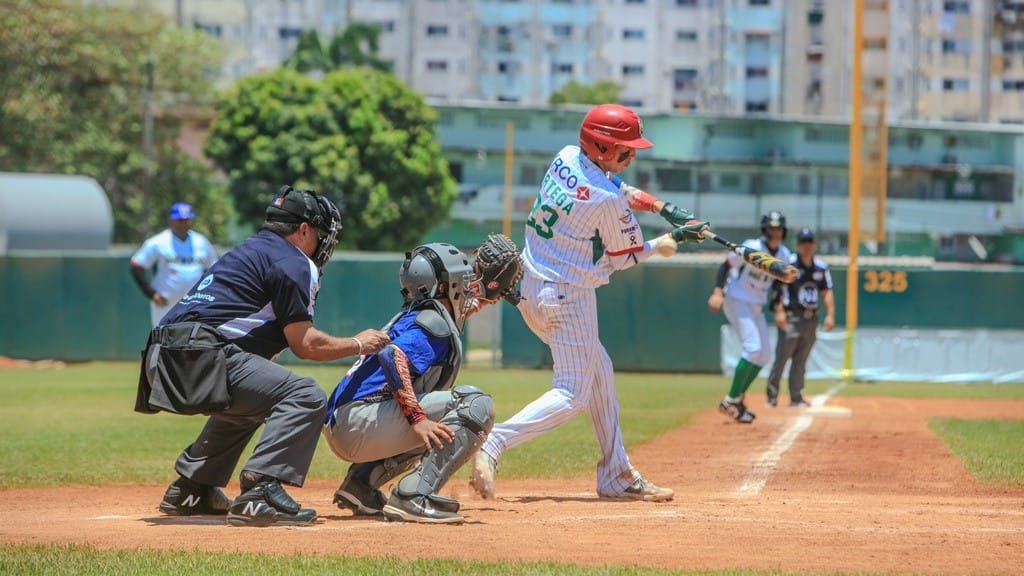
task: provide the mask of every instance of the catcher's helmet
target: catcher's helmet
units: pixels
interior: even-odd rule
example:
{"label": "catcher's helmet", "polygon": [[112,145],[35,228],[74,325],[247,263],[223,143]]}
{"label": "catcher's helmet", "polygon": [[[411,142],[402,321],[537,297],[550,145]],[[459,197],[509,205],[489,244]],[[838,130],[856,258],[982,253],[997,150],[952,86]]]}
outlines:
{"label": "catcher's helmet", "polygon": [[317,267],[321,270],[331,258],[337,242],[337,237],[342,227],[340,212],[333,202],[326,197],[312,190],[298,190],[288,186],[283,186],[267,208],[265,218],[267,222],[301,223],[306,222],[319,231],[319,239],[317,247],[312,258]]}
{"label": "catcher's helmet", "polygon": [[588,112],[581,124],[579,142],[583,151],[591,160],[599,161],[611,160],[615,158],[614,148],[616,144],[636,149],[652,148],[653,144],[643,136],[643,121],[632,109],[616,104],[604,104],[595,107]]}
{"label": "catcher's helmet", "polygon": [[785,239],[787,234],[786,219],[782,213],[778,211],[771,211],[771,212],[762,216],[761,223],[761,231],[763,235],[767,236],[767,230],[770,228],[781,228],[783,233],[782,238]]}
{"label": "catcher's helmet", "polygon": [[[416,247],[412,252],[408,252],[400,270],[401,292],[406,304],[414,304],[421,301],[445,297],[451,302],[455,324],[460,331],[473,302],[471,285],[475,279],[475,274],[467,256],[453,245],[445,243],[431,243]],[[441,291],[442,284],[446,290]]]}

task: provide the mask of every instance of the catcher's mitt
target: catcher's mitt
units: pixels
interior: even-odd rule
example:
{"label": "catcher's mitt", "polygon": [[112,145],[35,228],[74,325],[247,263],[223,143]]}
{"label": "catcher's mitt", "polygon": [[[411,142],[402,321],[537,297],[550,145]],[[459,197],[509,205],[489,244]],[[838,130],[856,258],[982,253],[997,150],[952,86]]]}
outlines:
{"label": "catcher's mitt", "polygon": [[518,247],[510,238],[501,234],[490,234],[475,252],[476,259],[474,265],[479,285],[479,299],[488,303],[495,303],[499,298],[504,298],[516,306],[520,299],[517,284],[522,274],[523,266]]}

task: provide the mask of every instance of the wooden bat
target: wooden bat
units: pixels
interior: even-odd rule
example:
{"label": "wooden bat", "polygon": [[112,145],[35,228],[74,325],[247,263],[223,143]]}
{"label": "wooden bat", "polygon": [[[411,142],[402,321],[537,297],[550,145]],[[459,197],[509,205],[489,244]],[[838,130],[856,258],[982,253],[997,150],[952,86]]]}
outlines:
{"label": "wooden bat", "polygon": [[741,257],[752,266],[787,284],[792,283],[796,279],[798,272],[797,268],[765,252],[754,250],[748,247],[738,245],[708,230],[704,230],[702,234],[705,239],[709,239],[727,248]]}

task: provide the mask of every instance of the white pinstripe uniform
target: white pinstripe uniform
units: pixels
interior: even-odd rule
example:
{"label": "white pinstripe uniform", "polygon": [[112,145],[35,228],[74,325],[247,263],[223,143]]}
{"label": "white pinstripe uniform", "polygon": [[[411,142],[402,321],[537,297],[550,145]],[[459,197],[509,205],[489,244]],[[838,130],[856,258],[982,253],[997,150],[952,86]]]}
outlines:
{"label": "white pinstripe uniform", "polygon": [[[763,309],[768,297],[774,278],[748,264],[737,254],[730,252],[727,257],[731,268],[731,273],[724,290],[723,311],[742,345],[742,357],[752,364],[762,367],[768,364],[772,358],[767,321]],[[746,240],[742,245],[756,250],[771,253],[763,238]],[[774,256],[785,262],[789,262],[790,252],[787,247],[781,244]]]}
{"label": "white pinstripe uniform", "polygon": [[497,461],[505,450],[558,427],[584,410],[588,412],[603,456],[598,464],[597,490],[600,495],[617,496],[640,476],[631,466],[622,441],[612,362],[599,340],[595,289],[607,283],[613,271],[626,269],[655,254],[654,242],[643,240],[642,231],[623,194],[595,164],[585,157],[578,146],[567,146],[560,151],[545,174],[527,224],[523,257],[526,266],[520,289],[524,298],[518,307],[532,331],[551,348],[554,364],[553,387],[506,422],[496,424],[482,449]]}

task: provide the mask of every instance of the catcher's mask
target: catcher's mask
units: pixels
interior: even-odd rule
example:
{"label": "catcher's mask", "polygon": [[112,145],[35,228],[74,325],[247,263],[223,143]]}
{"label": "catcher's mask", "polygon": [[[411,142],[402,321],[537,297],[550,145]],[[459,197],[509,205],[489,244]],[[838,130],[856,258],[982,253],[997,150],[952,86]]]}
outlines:
{"label": "catcher's mask", "polygon": [[336,245],[338,234],[342,228],[340,212],[333,202],[326,197],[312,190],[304,189],[297,190],[289,186],[283,186],[268,207],[266,213],[266,222],[298,223],[306,222],[318,231],[318,244],[311,259],[321,271],[331,258]]}
{"label": "catcher's mask", "polygon": [[450,301],[456,326],[461,331],[467,315],[473,304],[472,286],[477,278],[467,256],[453,245],[445,243],[431,243],[416,247],[413,251],[407,253],[400,270],[401,292],[406,304],[413,304],[430,299],[446,298]]}

